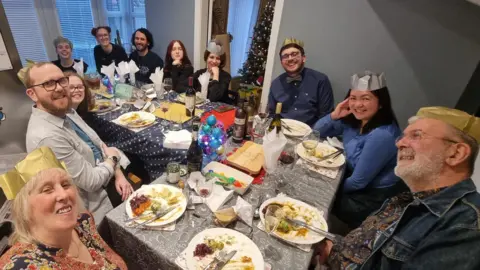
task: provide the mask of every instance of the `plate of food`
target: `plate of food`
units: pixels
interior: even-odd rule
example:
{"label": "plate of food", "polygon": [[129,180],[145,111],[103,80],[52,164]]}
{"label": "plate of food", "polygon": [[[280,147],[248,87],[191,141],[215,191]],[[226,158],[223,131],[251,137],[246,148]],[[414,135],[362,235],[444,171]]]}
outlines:
{"label": "plate of food", "polygon": [[127,199],[126,206],[126,211],[129,218],[133,218],[141,215],[146,217],[136,219],[135,222],[142,223],[152,218],[156,211],[167,209],[173,206],[177,206],[177,207],[164,216],[151,223],[144,225],[153,227],[165,225],[175,221],[182,216],[185,211],[187,203],[187,200],[181,190],[172,186],[161,184],[155,184],[151,185],[145,185],[136,191]]}
{"label": "plate of food", "polygon": [[234,230],[223,228],[210,228],[212,229],[207,229],[194,236],[188,245],[186,251],[186,255],[187,269],[192,270],[202,270],[221,252],[228,254],[230,251],[236,251],[235,254],[221,270],[264,270],[264,262],[262,254],[259,249],[253,241],[244,235]]}
{"label": "plate of food", "polygon": [[100,100],[95,100],[95,104],[93,109],[90,111],[96,113],[100,113],[107,112],[113,110],[116,106],[111,100],[105,99],[98,99]]}
{"label": "plate of food", "polygon": [[303,137],[312,132],[312,129],[306,124],[302,122],[296,120],[290,119],[282,119],[282,131],[286,136],[297,137]]}
{"label": "plate of food", "polygon": [[274,212],[275,220],[276,224],[278,224],[272,234],[282,239],[292,243],[301,244],[313,244],[322,241],[324,237],[304,227],[294,225],[286,220],[285,217],[292,219],[303,221],[309,225],[328,231],[328,226],[326,221],[319,210],[301,201],[286,197],[276,197],[265,201],[260,207],[260,218],[265,227],[267,228],[274,222],[266,222],[265,217],[268,206],[277,206],[278,210]]}
{"label": "plate of food", "polygon": [[[205,102],[205,100],[201,97],[200,96],[199,91],[196,95],[196,100],[195,98],[196,105],[201,104]],[[182,93],[178,95],[177,100],[177,101],[181,103],[185,103],[185,93]]]}
{"label": "plate of food", "polygon": [[149,126],[155,122],[155,115],[152,114],[147,112],[141,111],[138,111],[134,112],[129,112],[122,115],[118,118],[119,123],[124,126],[132,128],[137,128]]}
{"label": "plate of food", "polygon": [[206,165],[202,171],[207,178],[217,178],[216,184],[220,184],[229,189],[232,189],[239,194],[242,195],[247,191],[254,179],[253,177],[231,167],[215,161],[212,161]]}
{"label": "plate of food", "polygon": [[326,156],[334,153],[340,150],[325,143],[319,143],[315,149],[315,155],[313,156],[308,155],[305,148],[302,143],[299,143],[296,148],[297,154],[303,159],[307,161],[316,166],[326,167],[331,168],[336,168],[341,166],[346,162],[345,155],[341,154],[335,157],[325,159]]}

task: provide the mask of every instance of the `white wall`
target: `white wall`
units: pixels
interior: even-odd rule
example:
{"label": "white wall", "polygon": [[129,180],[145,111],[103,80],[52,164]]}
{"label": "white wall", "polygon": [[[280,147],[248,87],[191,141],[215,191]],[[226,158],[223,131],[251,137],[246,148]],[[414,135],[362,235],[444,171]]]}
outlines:
{"label": "white wall", "polygon": [[176,39],[180,40],[184,43],[190,59],[193,64],[194,32],[194,22],[195,0],[146,0],[146,15],[147,27],[152,33],[154,37],[155,43],[153,50],[155,52],[164,60],[167,47],[170,41]]}
{"label": "white wall", "polygon": [[406,124],[407,119],[417,111],[419,107],[427,105],[441,105],[454,107],[480,59],[480,8],[466,1],[450,0],[354,0],[298,0],[285,1],[281,20],[273,73],[273,78],[284,72],[277,54],[285,37],[292,36],[304,40],[307,59],[307,66],[327,74],[332,82],[336,104],[343,99],[349,87],[349,78],[352,73],[361,71],[367,68],[376,71],[385,71],[396,114],[402,126]]}

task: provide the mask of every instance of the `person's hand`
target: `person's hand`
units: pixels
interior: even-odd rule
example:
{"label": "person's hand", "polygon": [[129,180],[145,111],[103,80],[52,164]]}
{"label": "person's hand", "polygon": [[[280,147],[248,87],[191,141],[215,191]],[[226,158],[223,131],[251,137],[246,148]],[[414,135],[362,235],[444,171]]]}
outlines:
{"label": "person's hand", "polygon": [[124,201],[131,195],[133,191],[133,187],[131,185],[122,173],[118,173],[115,178],[115,186],[117,191],[122,197],[122,201]]}
{"label": "person's hand", "polygon": [[325,241],[320,242],[316,249],[316,255],[318,255],[318,262],[321,266],[322,265],[326,264],[327,261],[331,251],[333,245],[332,241],[328,240],[323,240]]}
{"label": "person's hand", "polygon": [[215,66],[211,68],[211,70],[213,78],[214,79],[218,80],[219,76],[219,67]]}
{"label": "person's hand", "polygon": [[332,120],[337,120],[342,118],[352,113],[349,107],[349,99],[347,98],[336,106],[335,110],[331,113],[331,116]]}
{"label": "person's hand", "polygon": [[104,144],[102,144],[102,147],[103,151],[107,157],[110,156],[114,156],[119,157],[119,153],[117,149],[113,147],[109,147]]}
{"label": "person's hand", "polygon": [[181,65],[181,60],[179,59],[175,59],[172,64],[172,65],[176,66],[177,65]]}

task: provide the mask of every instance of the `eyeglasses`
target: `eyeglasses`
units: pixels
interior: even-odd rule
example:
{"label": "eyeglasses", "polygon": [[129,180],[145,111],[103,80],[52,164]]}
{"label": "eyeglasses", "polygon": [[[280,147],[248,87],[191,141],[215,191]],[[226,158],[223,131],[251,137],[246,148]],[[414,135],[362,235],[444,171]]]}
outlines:
{"label": "eyeglasses", "polygon": [[75,85],[69,85],[69,89],[72,93],[76,91],[76,90],[83,91],[85,90],[85,87],[82,85],[73,86]]}
{"label": "eyeglasses", "polygon": [[69,84],[69,78],[67,77],[63,77],[57,80],[50,80],[39,84],[33,85],[30,87],[41,86],[48,92],[55,91],[57,88],[57,84],[58,84],[62,87],[67,87]]}
{"label": "eyeglasses", "polygon": [[406,138],[411,141],[419,141],[425,138],[425,137],[429,137],[437,139],[456,144],[456,143],[460,143],[457,141],[442,137],[438,137],[424,132],[425,131],[419,130],[414,130],[407,133],[403,133],[396,139],[396,143],[397,143],[404,138]]}
{"label": "eyeglasses", "polygon": [[281,56],[281,60],[288,60],[290,56],[293,58],[295,58],[299,56],[300,54],[300,52],[293,52],[289,54],[285,53],[287,54],[282,54]]}

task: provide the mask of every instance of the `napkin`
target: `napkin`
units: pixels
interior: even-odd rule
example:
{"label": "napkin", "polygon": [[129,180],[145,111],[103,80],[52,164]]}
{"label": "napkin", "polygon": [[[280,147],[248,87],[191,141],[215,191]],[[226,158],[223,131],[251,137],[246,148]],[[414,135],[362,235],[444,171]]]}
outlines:
{"label": "napkin", "polygon": [[191,143],[192,138],[190,132],[184,129],[183,130],[177,131],[171,131],[166,134],[163,146],[166,148],[175,149],[188,149]]}
{"label": "napkin", "polygon": [[341,148],[339,149],[344,149],[343,143],[338,140],[339,139],[335,137],[331,138],[332,137],[327,137],[327,140],[328,144],[329,144],[334,147]]}
{"label": "napkin", "polygon": [[201,97],[205,100],[207,100],[208,91],[208,87],[210,78],[210,75],[208,71],[206,71],[206,72],[200,75],[198,79],[198,80],[201,85]]}
{"label": "napkin", "polygon": [[83,79],[84,75],[84,66],[83,57],[82,59],[81,57],[79,62],[75,62],[74,60],[73,70],[74,68],[78,75],[80,75]]}
{"label": "napkin", "polygon": [[[214,178],[209,182],[213,182],[212,192],[211,192],[210,196],[206,198],[205,202],[209,209],[213,212],[217,211],[221,206],[233,196],[234,191],[232,190],[227,191],[220,185],[215,184],[216,178]],[[198,195],[200,193],[199,192],[197,188],[195,190]],[[195,204],[195,199],[194,202]]]}
{"label": "napkin", "polygon": [[129,73],[130,83],[133,85],[135,85],[135,73],[139,71],[139,69],[136,64],[133,60],[130,60],[128,64],[129,68]]}
{"label": "napkin", "polygon": [[276,133],[276,128],[271,131],[272,132],[267,132],[263,139],[263,146],[265,162],[264,165],[267,172],[273,172],[277,167],[277,161],[287,142],[286,138],[282,132]]}
{"label": "napkin", "polygon": [[115,76],[114,78],[115,70],[115,63],[113,62],[108,66],[106,66],[102,65],[101,69],[101,73],[108,77],[111,83],[115,82]]}
{"label": "napkin", "polygon": [[160,69],[160,67],[158,67],[154,70],[156,71],[149,76],[150,80],[155,84],[162,84],[163,80],[163,78],[164,72],[163,74],[163,69]]}
{"label": "napkin", "polygon": [[116,71],[119,76],[119,79],[120,83],[125,83],[125,76],[130,73],[130,68],[128,63],[124,61],[121,61],[115,68]]}
{"label": "napkin", "polygon": [[197,183],[201,181],[202,182],[204,182],[206,178],[203,175],[200,171],[194,171],[196,172],[191,172],[189,177],[187,181],[188,184],[191,189],[196,189]]}
{"label": "napkin", "polygon": [[251,204],[250,204],[241,197],[238,197],[237,200],[236,204],[233,208],[238,217],[248,225],[251,227],[252,226],[253,218],[253,208]]}

